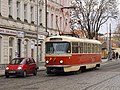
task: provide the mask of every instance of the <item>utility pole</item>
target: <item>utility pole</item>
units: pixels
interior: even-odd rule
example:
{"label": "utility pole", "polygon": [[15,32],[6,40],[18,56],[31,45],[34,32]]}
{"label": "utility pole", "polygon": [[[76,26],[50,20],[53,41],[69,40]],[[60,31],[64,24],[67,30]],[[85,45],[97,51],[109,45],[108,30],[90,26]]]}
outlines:
{"label": "utility pole", "polygon": [[112,52],[111,39],[111,24],[109,24],[109,56],[108,60],[112,60]]}
{"label": "utility pole", "polygon": [[[47,0],[45,0],[45,30],[47,33]],[[48,35],[47,34],[47,36],[48,36]]]}
{"label": "utility pole", "polygon": [[39,41],[38,37],[39,33],[38,28],[39,28],[38,23],[38,0],[37,1],[37,11],[36,24],[36,28],[37,40],[37,62],[36,60],[37,64],[38,67],[38,65],[39,59],[38,61],[39,57],[38,46],[38,39]]}

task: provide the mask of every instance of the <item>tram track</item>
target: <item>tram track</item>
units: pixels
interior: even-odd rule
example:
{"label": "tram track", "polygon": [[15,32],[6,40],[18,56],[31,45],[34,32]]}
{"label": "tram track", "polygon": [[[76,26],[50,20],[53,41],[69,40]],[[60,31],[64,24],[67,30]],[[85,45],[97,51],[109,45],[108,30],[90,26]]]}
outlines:
{"label": "tram track", "polygon": [[99,70],[100,71],[112,71],[119,70],[120,68],[120,62],[116,62],[118,61],[114,62],[109,62],[105,64],[102,64]]}
{"label": "tram track", "polygon": [[[15,90],[19,89],[17,90],[21,89],[21,86],[23,88],[29,86],[37,84],[46,82],[51,81],[57,79],[57,76],[56,78],[52,78],[40,81],[32,82],[30,84],[30,82],[23,85],[24,84],[15,85],[17,86],[12,86],[8,87],[0,88],[0,90],[5,90],[12,89],[10,90]],[[31,88],[26,88],[29,89]],[[36,89],[37,89],[37,88],[36,87]]]}
{"label": "tram track", "polygon": [[[49,89],[50,90],[57,90],[64,89],[65,87],[69,87],[70,84],[71,86],[74,82],[76,86],[75,88],[81,86],[82,90],[97,90],[102,85],[107,82],[114,80],[116,77],[120,76],[120,61],[117,61],[113,62],[115,61],[111,62],[110,60],[110,62],[102,64],[101,63],[101,67],[97,70],[90,71],[92,70],[89,71],[91,72],[87,71],[79,74],[71,75],[67,75],[67,77],[62,75],[63,76],[59,75],[61,76],[55,75],[51,75],[49,76],[45,74],[45,71],[41,71],[36,77],[32,76],[29,76],[25,78],[11,78],[7,79],[0,77],[2,78],[1,81],[4,81],[1,83],[2,86],[1,88],[0,86],[0,90],[17,90],[15,89],[20,90],[27,90],[32,89],[39,90],[41,86],[42,87],[47,90]],[[50,89],[51,84],[50,86],[48,83],[52,83],[56,85],[58,85],[59,86],[55,86]],[[47,84],[48,86],[48,88],[47,88],[43,85]],[[94,77],[89,79],[89,77],[90,77],[92,76]],[[63,80],[64,83],[63,84],[61,80]],[[5,84],[9,86],[6,87],[5,85],[4,85]],[[110,75],[108,76],[106,78],[106,75]],[[64,85],[64,87],[62,87],[60,86]],[[29,80],[33,80],[34,81],[29,81]],[[82,86],[85,86],[84,89]],[[95,79],[96,77],[97,79],[96,81]],[[58,83],[56,84],[56,82],[60,82]],[[92,80],[93,82],[89,81]],[[81,81],[83,80],[84,82]],[[13,84],[8,84],[11,83]],[[78,79],[79,77],[79,81]],[[95,80],[95,82],[93,81]],[[102,75],[104,76],[101,76]],[[103,79],[100,79],[101,78]],[[24,82],[25,81],[27,82]],[[3,84],[2,83],[5,83]]]}
{"label": "tram track", "polygon": [[103,83],[107,81],[116,77],[120,75],[120,73],[118,74],[117,74],[113,76],[103,80],[97,83],[91,85],[81,90],[88,90],[93,87],[98,86],[98,85]]}
{"label": "tram track", "polygon": [[[115,63],[110,63],[103,65],[102,65],[101,69],[98,70],[98,72],[102,72],[100,71],[105,72],[117,72],[119,73],[112,76],[101,81],[91,85],[81,90],[90,90],[88,89],[93,88],[97,86],[110,80],[116,78],[114,77],[120,76],[120,72],[119,74],[120,70],[120,61],[119,63],[117,62]],[[95,88],[95,90],[96,90],[96,89]]]}

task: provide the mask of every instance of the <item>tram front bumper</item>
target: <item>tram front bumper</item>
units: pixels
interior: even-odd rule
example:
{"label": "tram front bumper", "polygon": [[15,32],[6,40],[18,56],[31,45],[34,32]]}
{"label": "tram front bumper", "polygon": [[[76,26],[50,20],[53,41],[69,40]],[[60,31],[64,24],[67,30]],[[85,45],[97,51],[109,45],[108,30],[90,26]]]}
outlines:
{"label": "tram front bumper", "polygon": [[47,74],[60,74],[64,73],[64,71],[63,67],[47,67],[46,71],[47,69],[46,73],[47,71]]}

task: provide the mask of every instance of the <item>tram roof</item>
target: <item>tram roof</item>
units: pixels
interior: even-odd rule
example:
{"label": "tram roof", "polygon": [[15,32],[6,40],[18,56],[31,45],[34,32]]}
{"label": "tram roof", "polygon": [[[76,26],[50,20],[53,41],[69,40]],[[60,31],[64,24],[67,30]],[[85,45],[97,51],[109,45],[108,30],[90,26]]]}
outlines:
{"label": "tram roof", "polygon": [[46,42],[61,41],[65,41],[72,42],[84,42],[88,43],[101,44],[101,42],[97,40],[84,38],[80,38],[68,36],[50,36],[52,37],[47,37],[46,40]]}

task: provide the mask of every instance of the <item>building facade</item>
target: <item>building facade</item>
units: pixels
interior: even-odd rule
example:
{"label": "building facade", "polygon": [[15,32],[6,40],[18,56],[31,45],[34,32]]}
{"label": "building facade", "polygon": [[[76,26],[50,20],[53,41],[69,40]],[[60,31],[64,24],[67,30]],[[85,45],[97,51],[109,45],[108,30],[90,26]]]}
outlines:
{"label": "building facade", "polygon": [[66,33],[70,33],[70,23],[69,25],[70,19],[70,9],[66,8],[69,7],[70,7],[71,0],[48,0],[47,11],[47,24],[49,35],[49,36],[62,34]]}
{"label": "building facade", "polygon": [[[37,41],[38,39],[38,61],[41,62],[39,63],[44,62],[45,50],[45,39],[49,32],[49,36],[54,35],[58,35],[62,32],[69,32],[70,29],[69,24],[69,16],[70,10],[61,10],[61,8],[65,6],[69,6],[70,2],[69,0],[47,0],[47,13],[45,10],[46,5],[45,0],[38,0],[38,2],[37,4],[37,0],[0,0],[0,68],[4,68],[4,65],[8,64],[12,58],[17,57],[33,57],[36,61],[37,57]],[[47,23],[47,32],[46,29],[45,22],[46,23]],[[44,15],[47,14],[47,17]],[[37,34],[38,34],[38,38],[37,39]],[[46,21],[47,18],[47,22]],[[37,31],[38,28],[38,32]]]}

